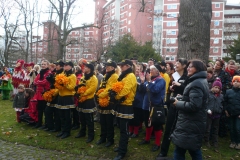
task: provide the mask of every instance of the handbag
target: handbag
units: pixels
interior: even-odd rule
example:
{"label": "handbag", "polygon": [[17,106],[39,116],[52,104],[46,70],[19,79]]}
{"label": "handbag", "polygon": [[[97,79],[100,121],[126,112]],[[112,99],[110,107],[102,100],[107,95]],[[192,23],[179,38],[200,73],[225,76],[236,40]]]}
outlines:
{"label": "handbag", "polygon": [[151,110],[150,113],[148,126],[151,126],[152,123],[163,124],[165,124],[165,113],[164,106],[162,105],[158,105],[160,106],[151,106]]}

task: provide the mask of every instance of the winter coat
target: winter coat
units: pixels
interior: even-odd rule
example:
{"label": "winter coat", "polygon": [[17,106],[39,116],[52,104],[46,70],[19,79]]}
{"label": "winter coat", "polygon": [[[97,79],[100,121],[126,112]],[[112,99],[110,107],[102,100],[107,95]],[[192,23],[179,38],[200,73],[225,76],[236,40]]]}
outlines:
{"label": "winter coat", "polygon": [[217,77],[221,79],[222,85],[222,91],[224,95],[226,91],[226,90],[232,88],[232,87],[231,83],[232,79],[231,75],[227,72],[223,70],[221,70],[216,76],[215,74],[216,79]]}
{"label": "winter coat", "polygon": [[42,94],[46,91],[50,89],[50,84],[47,80],[46,78],[51,72],[52,71],[48,70],[44,73],[43,77],[44,77],[41,81],[40,78],[40,74],[38,74],[34,81],[34,85],[36,85],[36,91],[33,99],[38,100],[44,100],[42,96]]}
{"label": "winter coat", "polygon": [[144,93],[144,96],[142,109],[145,110],[149,110],[150,105],[149,98],[149,94],[150,96],[151,105],[155,105],[155,106],[159,105],[164,104],[165,92],[165,83],[166,83],[164,79],[160,77],[158,77],[156,78],[150,82],[146,82],[143,84],[141,84],[141,91],[145,92]]}
{"label": "winter coat", "polygon": [[25,108],[26,107],[25,92],[19,92],[15,95],[13,103],[13,108]]}
{"label": "winter coat", "polygon": [[227,112],[228,110],[229,115],[233,116],[236,115],[240,115],[240,88],[238,88],[232,87],[234,88],[230,89],[227,90],[225,95],[224,96],[224,107],[225,105]]}
{"label": "winter coat", "polygon": [[141,81],[139,77],[135,77],[137,78],[138,85],[137,86],[136,94],[133,102],[133,107],[142,108],[143,100],[144,96],[144,92],[141,92],[140,87],[140,85]]}
{"label": "winter coat", "polygon": [[212,114],[221,114],[223,109],[223,107],[222,103],[224,100],[224,98],[222,94],[218,95],[220,96],[215,96],[213,92],[209,92],[208,102],[207,106],[207,110],[211,110],[212,112]]}
{"label": "winter coat", "polygon": [[206,114],[207,116],[206,109],[209,90],[207,81],[206,76],[207,78],[207,72],[205,71],[200,71],[189,77],[188,81],[183,93],[183,100],[176,103],[176,109],[180,111],[178,111],[178,116],[176,126],[172,135],[171,136],[173,143],[177,146],[184,149],[191,150],[198,150],[201,148],[202,142],[203,137],[206,129]]}
{"label": "winter coat", "polygon": [[177,82],[181,84],[180,86],[174,86],[173,88],[174,92],[173,90],[173,95],[175,98],[178,94],[182,95],[184,90],[186,86],[186,80],[188,79],[187,74],[188,73],[184,73],[178,80]]}

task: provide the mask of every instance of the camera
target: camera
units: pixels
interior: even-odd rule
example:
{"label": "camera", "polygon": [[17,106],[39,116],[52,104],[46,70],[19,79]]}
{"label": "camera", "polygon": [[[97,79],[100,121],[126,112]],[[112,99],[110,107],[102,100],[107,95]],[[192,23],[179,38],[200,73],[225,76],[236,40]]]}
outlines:
{"label": "camera", "polygon": [[175,102],[175,98],[179,101],[182,101],[183,100],[183,96],[178,96],[176,97],[170,97],[170,101],[169,99],[170,103],[174,103]]}

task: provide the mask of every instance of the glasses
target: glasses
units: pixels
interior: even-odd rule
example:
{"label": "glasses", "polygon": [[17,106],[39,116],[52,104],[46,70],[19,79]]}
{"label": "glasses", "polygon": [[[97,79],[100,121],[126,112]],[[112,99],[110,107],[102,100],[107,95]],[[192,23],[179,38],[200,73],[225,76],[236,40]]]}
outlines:
{"label": "glasses", "polygon": [[189,65],[188,68],[192,68],[194,67]]}

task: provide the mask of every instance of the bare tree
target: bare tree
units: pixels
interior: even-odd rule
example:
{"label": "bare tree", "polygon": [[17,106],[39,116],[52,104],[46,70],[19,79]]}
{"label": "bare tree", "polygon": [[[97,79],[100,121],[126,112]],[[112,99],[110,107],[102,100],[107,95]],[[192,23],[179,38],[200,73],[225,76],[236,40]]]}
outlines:
{"label": "bare tree", "polygon": [[67,38],[71,31],[77,30],[88,27],[95,27],[99,28],[101,27],[101,23],[100,25],[88,24],[84,24],[81,26],[76,27],[72,27],[71,22],[71,18],[72,16],[77,3],[79,4],[81,2],[78,0],[57,0],[57,2],[53,0],[49,0],[49,1],[52,6],[54,10],[53,12],[56,12],[58,19],[58,30],[57,28],[58,35],[59,49],[58,58],[63,58],[65,61],[66,56],[66,52]]}

